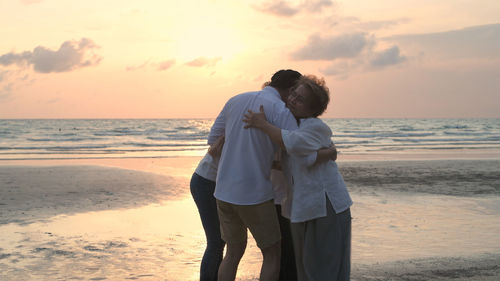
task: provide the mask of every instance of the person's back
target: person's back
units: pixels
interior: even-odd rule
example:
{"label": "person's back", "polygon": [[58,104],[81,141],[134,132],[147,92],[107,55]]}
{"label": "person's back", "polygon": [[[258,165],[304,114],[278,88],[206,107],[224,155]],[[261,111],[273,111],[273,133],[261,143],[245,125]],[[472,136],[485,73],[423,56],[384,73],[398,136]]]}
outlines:
{"label": "person's back", "polygon": [[273,189],[270,179],[271,166],[276,149],[269,138],[257,130],[244,130],[243,115],[250,110],[257,111],[262,104],[266,107],[267,117],[273,124],[281,128],[292,130],[297,128],[296,120],[286,107],[282,99],[287,97],[290,89],[301,75],[298,71],[288,70],[280,70],[274,74],[267,87],[257,92],[249,92],[235,96],[228,101],[215,121],[210,133],[208,144],[214,142],[217,136],[225,135],[225,143],[219,164],[215,194],[217,201],[217,208],[220,219],[222,237],[227,244],[227,251],[219,268],[218,281],[225,281],[234,280],[239,262],[245,251],[247,240],[247,229],[251,232],[263,255],[263,261],[259,280],[266,281],[277,280],[279,275],[281,241],[280,226],[273,200]]}
{"label": "person's back", "polygon": [[220,133],[220,128],[224,127],[225,143],[220,162],[215,197],[220,200],[234,204],[243,205],[253,205],[269,200],[273,198],[273,191],[270,176],[271,167],[274,153],[277,148],[264,133],[259,130],[248,130],[243,128],[242,116],[249,110],[257,111],[262,104],[266,105],[266,116],[270,122],[279,127],[293,130],[298,127],[293,116],[281,100],[278,91],[271,87],[265,87],[262,91],[243,93],[232,98],[228,101],[215,123],[211,133],[214,137]]}

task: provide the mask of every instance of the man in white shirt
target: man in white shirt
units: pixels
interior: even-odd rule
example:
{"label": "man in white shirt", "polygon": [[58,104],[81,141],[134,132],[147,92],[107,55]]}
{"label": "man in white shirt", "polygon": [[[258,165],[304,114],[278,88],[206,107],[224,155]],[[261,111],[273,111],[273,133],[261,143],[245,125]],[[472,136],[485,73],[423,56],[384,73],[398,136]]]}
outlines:
{"label": "man in white shirt", "polygon": [[225,135],[225,142],[218,168],[217,183],[214,196],[217,200],[222,236],[227,244],[226,254],[219,268],[218,281],[234,280],[239,262],[245,251],[247,240],[247,228],[251,232],[263,254],[263,262],[260,276],[260,280],[277,280],[279,275],[280,261],[281,239],[277,214],[273,200],[273,188],[270,179],[270,175],[274,154],[279,148],[272,143],[268,136],[258,130],[246,130],[242,121],[244,114],[250,110],[257,111],[262,104],[266,107],[266,117],[269,122],[283,129],[292,130],[297,129],[297,124],[295,119],[283,102],[301,74],[293,70],[280,70],[274,74],[269,84],[260,91],[243,93],[235,96],[228,101],[213,124],[207,143],[212,144],[218,136]]}

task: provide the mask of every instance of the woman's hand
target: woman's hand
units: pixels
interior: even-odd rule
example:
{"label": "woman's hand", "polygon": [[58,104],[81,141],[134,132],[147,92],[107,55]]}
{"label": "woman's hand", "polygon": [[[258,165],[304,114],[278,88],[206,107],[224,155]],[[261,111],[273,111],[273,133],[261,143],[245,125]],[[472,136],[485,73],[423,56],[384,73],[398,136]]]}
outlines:
{"label": "woman's hand", "polygon": [[322,148],[317,151],[317,156],[316,160],[314,164],[319,164],[327,162],[331,160],[332,161],[336,161],[337,157],[337,150],[334,144],[332,142],[331,145],[328,147]]}
{"label": "woman's hand", "polygon": [[222,150],[225,140],[225,136],[223,135],[219,137],[218,138],[215,143],[214,143],[209,147],[208,152],[213,158],[218,158],[221,156]]}
{"label": "woman's hand", "polygon": [[252,110],[248,110],[248,113],[244,115],[244,119],[242,121],[246,123],[245,128],[257,128],[269,136],[272,142],[279,145],[282,150],[286,150],[281,133],[281,129],[268,122],[264,113],[264,109],[263,105],[261,105],[258,113],[253,112]]}
{"label": "woman's hand", "polygon": [[247,111],[249,112],[244,115],[243,123],[244,122],[247,124],[243,127],[246,128],[262,128],[266,125],[267,121],[264,111],[264,108],[262,104],[260,107],[260,112],[257,113],[250,110]]}
{"label": "woman's hand", "polygon": [[335,161],[336,161],[338,153],[337,149],[335,145],[335,144],[332,143],[330,147],[328,149],[330,157],[330,160]]}

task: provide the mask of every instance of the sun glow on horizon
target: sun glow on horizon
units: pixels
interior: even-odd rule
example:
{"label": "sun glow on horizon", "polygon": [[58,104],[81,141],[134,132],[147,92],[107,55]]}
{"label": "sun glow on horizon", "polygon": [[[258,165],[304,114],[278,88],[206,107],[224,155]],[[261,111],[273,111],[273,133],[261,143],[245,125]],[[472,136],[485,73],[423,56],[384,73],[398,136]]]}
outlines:
{"label": "sun glow on horizon", "polygon": [[[455,0],[429,1],[385,0],[375,3],[370,0],[297,0],[285,1],[263,0],[206,0],[86,1],[42,0],[32,1],[16,0],[3,3],[0,15],[2,42],[0,46],[0,118],[89,118],[96,117],[139,118],[214,117],[229,97],[247,90],[257,90],[278,69],[289,68],[324,78],[329,88],[334,89],[334,104],[324,116],[339,117],[499,117],[500,87],[500,64],[500,0],[462,1],[459,6]],[[417,108],[414,101],[422,101]]]}
{"label": "sun glow on horizon", "polygon": [[242,44],[238,40],[238,35],[232,30],[230,28],[219,26],[215,23],[211,23],[203,26],[199,26],[193,25],[189,27],[185,27],[182,31],[182,36],[180,36],[175,45],[175,49],[176,57],[182,58],[186,60],[194,59],[198,57],[205,57],[209,58],[220,57],[226,59],[228,59],[240,52],[244,49]]}

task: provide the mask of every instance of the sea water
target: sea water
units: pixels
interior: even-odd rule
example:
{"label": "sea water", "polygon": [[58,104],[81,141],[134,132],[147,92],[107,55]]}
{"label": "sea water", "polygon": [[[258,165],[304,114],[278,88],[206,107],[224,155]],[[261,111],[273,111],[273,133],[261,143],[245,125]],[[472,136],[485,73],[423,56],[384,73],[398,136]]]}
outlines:
{"label": "sea water", "polygon": [[[376,270],[378,263],[409,260],[411,264],[420,264],[421,260],[435,257],[460,258],[500,252],[499,233],[500,229],[499,160],[490,160],[479,166],[473,161],[465,161],[454,164],[436,161],[431,165],[427,162],[389,162],[382,164],[339,163],[353,199],[353,229],[352,250],[353,280],[360,276],[357,266],[373,265]],[[182,201],[173,201],[127,209],[67,214],[26,225],[6,224],[0,226],[0,280],[197,280],[199,267],[205,244],[204,235],[195,206],[188,193],[188,183],[185,179],[175,183],[185,187]],[[213,119],[167,119],[145,120],[133,119],[61,120],[0,120],[0,160],[19,159],[102,159],[124,162],[119,158],[171,157],[189,155],[202,156],[207,149],[206,141]],[[344,155],[394,154],[453,151],[460,153],[474,151],[494,152],[500,150],[500,119],[324,119],[334,133],[332,140]],[[257,280],[261,262],[260,254],[252,238],[239,270],[239,280]]]}
{"label": "sea water", "polygon": [[[206,140],[214,119],[28,119],[26,120],[0,120],[0,160],[21,159],[113,158],[155,157],[200,156],[205,153],[207,146]],[[399,154],[420,152],[431,153],[438,151],[500,151],[500,119],[322,119],[333,131],[332,141],[343,154]]]}

